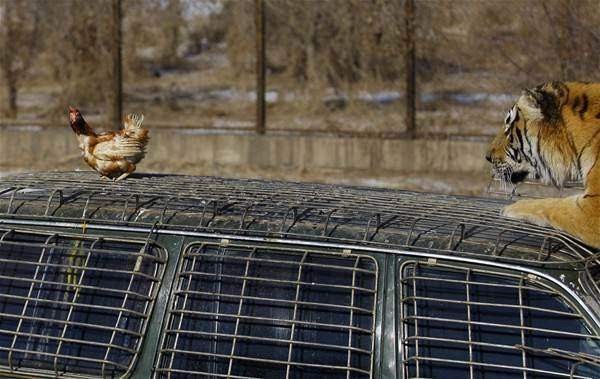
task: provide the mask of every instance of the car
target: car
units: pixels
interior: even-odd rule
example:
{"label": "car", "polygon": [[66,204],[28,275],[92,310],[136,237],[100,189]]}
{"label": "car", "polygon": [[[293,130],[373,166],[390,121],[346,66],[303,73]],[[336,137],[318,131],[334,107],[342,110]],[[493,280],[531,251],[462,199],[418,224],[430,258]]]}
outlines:
{"label": "car", "polygon": [[333,185],[209,177],[136,174],[121,182],[104,181],[91,172],[45,172],[0,178],[0,376],[90,378],[102,377],[165,378],[215,377],[260,378],[600,378],[600,309],[599,304],[600,254],[565,233],[500,216],[505,200]]}

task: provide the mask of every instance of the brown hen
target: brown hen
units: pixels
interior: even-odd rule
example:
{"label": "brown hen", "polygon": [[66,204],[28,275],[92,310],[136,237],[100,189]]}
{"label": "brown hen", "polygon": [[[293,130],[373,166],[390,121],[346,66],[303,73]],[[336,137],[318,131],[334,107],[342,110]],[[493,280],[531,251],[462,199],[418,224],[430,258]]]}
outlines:
{"label": "brown hen", "polygon": [[83,158],[86,163],[100,174],[102,178],[111,178],[116,181],[123,179],[135,171],[137,165],[145,155],[145,150],[148,140],[148,129],[142,128],[143,115],[130,114],[125,118],[123,126],[119,131],[96,134],[83,118],[79,110],[69,106],[69,122],[78,139]]}

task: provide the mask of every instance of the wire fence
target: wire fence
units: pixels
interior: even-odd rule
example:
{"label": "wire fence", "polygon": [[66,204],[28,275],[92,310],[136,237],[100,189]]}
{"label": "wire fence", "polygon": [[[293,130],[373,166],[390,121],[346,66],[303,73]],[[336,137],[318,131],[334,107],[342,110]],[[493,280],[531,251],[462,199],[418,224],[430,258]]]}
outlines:
{"label": "wire fence", "polygon": [[496,1],[332,0],[324,2],[284,0],[102,0],[92,3],[81,0],[57,0],[52,2],[0,0],[0,69],[2,125],[64,125],[66,105],[79,106],[93,124],[116,128],[124,112],[143,112],[150,127],[194,128],[253,133],[327,133],[386,138],[430,136],[489,136],[495,133],[504,113],[522,89],[547,80],[596,80],[600,39],[595,27],[600,21],[597,2],[566,0]]}

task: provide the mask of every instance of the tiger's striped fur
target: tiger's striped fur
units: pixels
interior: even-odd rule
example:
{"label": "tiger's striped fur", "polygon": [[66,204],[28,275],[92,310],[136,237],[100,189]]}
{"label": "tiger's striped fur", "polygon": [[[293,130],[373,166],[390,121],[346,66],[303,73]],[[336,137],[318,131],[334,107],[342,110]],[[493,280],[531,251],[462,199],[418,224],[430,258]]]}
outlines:
{"label": "tiger's striped fur", "polygon": [[502,213],[510,217],[527,220],[539,225],[549,225],[569,233],[594,247],[600,247],[600,165],[597,160],[600,153],[600,83],[564,82],[552,81],[524,91],[510,110],[505,120],[505,125],[492,142],[486,157],[492,164],[495,174],[503,180],[515,183],[533,175],[560,188],[568,180],[583,180],[585,189],[583,194],[558,199],[522,200],[506,207]]}

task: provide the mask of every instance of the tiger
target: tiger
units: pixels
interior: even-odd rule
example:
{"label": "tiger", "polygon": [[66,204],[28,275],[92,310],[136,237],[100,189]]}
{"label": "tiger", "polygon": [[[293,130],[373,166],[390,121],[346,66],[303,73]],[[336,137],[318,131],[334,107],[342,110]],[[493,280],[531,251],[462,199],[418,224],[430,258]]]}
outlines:
{"label": "tiger", "polygon": [[516,184],[530,177],[540,178],[544,183],[561,188],[568,180],[583,181],[583,193],[568,197],[520,200],[503,208],[502,214],[510,218],[524,220],[540,226],[549,226],[572,235],[591,247],[600,248],[600,165],[599,161],[600,145],[600,83],[550,81],[523,91],[506,115],[504,126],[497,134],[490,145],[485,157],[491,164],[495,176],[506,182]]}

